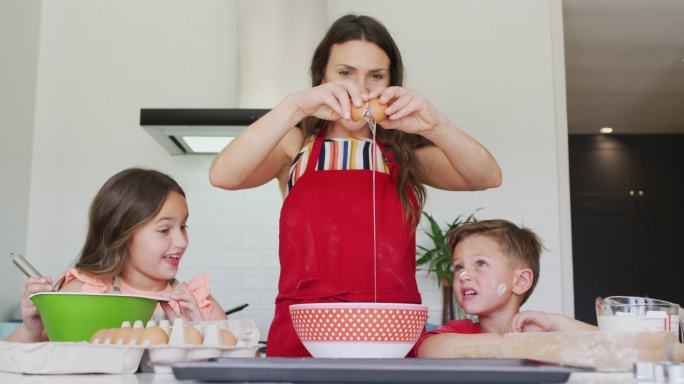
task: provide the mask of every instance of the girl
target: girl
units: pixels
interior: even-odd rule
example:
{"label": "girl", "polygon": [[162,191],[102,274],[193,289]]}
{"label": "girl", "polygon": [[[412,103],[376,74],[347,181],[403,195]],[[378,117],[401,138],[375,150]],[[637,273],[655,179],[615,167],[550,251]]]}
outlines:
{"label": "girl", "polygon": [[[279,253],[281,269],[275,316],[268,335],[267,356],[309,356],[296,335],[290,320],[289,304],[344,301],[421,303],[415,277],[415,230],[426,195],[425,185],[448,190],[480,190],[501,185],[501,172],[494,158],[477,142],[442,115],[418,92],[402,88],[403,67],[399,51],[385,27],[375,19],[365,16],[346,15],[334,23],[316,49],[311,66],[312,88],[288,95],[281,103],[238,135],[213,161],[209,178],[214,186],[232,190],[256,187],[277,178],[285,200],[281,211]],[[352,104],[358,108],[374,98],[389,106],[385,112],[388,117],[377,131],[377,150],[371,150],[370,129],[364,120],[350,121]],[[375,236],[374,230],[371,169],[377,169],[376,175]]]}
{"label": "girl", "polygon": [[[172,178],[158,171],[133,168],[125,170],[111,177],[100,189],[91,205],[87,238],[75,267],[67,272],[58,283],[58,291],[106,293],[118,292],[129,294],[168,297],[171,301],[161,304],[163,311],[172,320],[179,316],[191,321],[225,319],[225,312],[210,294],[208,282],[205,274],[200,274],[185,284],[175,280],[179,264],[188,245],[187,226],[188,210],[184,192]],[[21,304],[23,324],[5,340],[30,342],[47,340],[37,308],[27,297],[34,293],[52,290],[52,280],[49,275],[41,278],[27,278]]]}

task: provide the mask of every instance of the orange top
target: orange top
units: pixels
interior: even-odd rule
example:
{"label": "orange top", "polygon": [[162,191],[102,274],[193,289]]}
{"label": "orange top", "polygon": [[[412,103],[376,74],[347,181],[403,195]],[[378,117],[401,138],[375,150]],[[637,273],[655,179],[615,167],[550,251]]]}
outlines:
{"label": "orange top", "polygon": [[[109,279],[96,276],[90,273],[73,268],[65,273],[63,285],[75,279],[83,283],[81,292],[96,293],[113,293],[113,279]],[[208,320],[213,304],[209,299],[210,295],[209,283],[205,273],[200,273],[191,280],[183,283],[187,289],[196,299],[204,320]],[[161,296],[167,293],[173,292],[174,288],[169,283],[165,289],[160,291],[147,291],[134,288],[127,284],[123,279],[120,279],[120,293],[127,294],[149,296]],[[177,313],[179,310],[179,306],[177,302],[173,301],[168,302]],[[157,310],[161,309],[158,304]]]}

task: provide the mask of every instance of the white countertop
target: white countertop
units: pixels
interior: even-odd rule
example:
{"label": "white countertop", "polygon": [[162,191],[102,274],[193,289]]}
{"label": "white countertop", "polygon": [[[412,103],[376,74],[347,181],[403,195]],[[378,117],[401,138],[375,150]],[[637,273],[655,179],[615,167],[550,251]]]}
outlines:
{"label": "white countertop", "polygon": [[[191,383],[188,381],[179,381],[171,374],[161,374],[145,373],[121,375],[108,375],[104,374],[94,375],[25,375],[0,372],[0,383],[25,384],[160,384]],[[567,383],[587,383],[591,384],[612,383],[637,383],[631,373],[573,373]]]}

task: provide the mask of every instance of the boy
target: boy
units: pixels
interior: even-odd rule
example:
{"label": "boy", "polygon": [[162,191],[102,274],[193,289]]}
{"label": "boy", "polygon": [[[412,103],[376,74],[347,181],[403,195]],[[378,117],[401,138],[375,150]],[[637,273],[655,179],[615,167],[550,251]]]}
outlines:
{"label": "boy", "polygon": [[454,295],[467,314],[478,315],[478,324],[468,320],[456,320],[421,336],[415,347],[418,357],[463,357],[469,348],[483,348],[496,345],[502,341],[503,334],[513,332],[570,331],[597,330],[594,326],[557,314],[528,311],[520,312],[520,307],[531,294],[538,280],[539,272],[539,261],[542,245],[537,236],[529,229],[521,228],[506,220],[487,220],[460,225],[448,234],[448,242],[453,258],[454,284]]}

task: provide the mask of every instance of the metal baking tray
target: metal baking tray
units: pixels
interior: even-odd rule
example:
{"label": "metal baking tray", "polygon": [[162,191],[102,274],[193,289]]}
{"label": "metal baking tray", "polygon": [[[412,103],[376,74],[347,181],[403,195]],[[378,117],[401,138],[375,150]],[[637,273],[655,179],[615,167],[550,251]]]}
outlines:
{"label": "metal baking tray", "polygon": [[178,380],[192,380],[210,382],[280,382],[303,383],[503,383],[557,383],[567,381],[571,372],[592,371],[588,368],[563,366],[522,359],[336,359],[304,358],[230,358],[201,362],[193,362],[173,364],[171,369]]}

